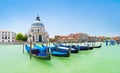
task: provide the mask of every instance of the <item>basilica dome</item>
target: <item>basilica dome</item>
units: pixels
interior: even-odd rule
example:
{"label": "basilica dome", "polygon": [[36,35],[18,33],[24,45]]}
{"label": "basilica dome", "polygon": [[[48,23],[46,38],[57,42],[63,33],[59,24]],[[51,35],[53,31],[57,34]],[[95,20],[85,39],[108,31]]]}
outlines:
{"label": "basilica dome", "polygon": [[44,24],[39,22],[36,22],[32,24],[32,27],[44,27]]}
{"label": "basilica dome", "polygon": [[44,27],[44,24],[42,23],[40,23],[40,17],[38,16],[37,15],[36,20],[32,25],[32,27]]}

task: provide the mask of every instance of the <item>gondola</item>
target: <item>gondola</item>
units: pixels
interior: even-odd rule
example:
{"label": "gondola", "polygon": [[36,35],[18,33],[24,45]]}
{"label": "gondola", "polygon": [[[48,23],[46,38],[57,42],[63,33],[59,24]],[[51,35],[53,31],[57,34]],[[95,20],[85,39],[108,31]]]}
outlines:
{"label": "gondola", "polygon": [[95,47],[88,46],[88,50],[93,50],[94,48]]}
{"label": "gondola", "polygon": [[50,47],[51,51],[51,54],[54,56],[65,57],[69,57],[70,55],[70,50],[68,49],[63,48],[65,47]]}
{"label": "gondola", "polygon": [[79,46],[78,44],[77,48],[78,47],[80,51],[89,50],[88,46]]}
{"label": "gondola", "polygon": [[[31,53],[33,57],[34,55],[34,57],[46,60],[50,60],[51,58],[50,53],[46,51],[49,49],[45,47],[44,48],[40,48],[42,49],[36,47],[35,49],[35,47],[31,49]],[[25,44],[25,48],[28,53],[30,53],[30,46],[26,45]]]}
{"label": "gondola", "polygon": [[[50,49],[51,55],[55,56],[64,57],[69,57],[70,55],[70,54],[69,50],[65,49],[62,47],[49,47]],[[34,45],[34,46],[39,47],[41,47],[35,44]],[[42,47],[47,47],[43,45],[42,45]]]}
{"label": "gondola", "polygon": [[70,48],[72,54],[73,53],[78,53],[79,52],[79,48],[75,45],[69,45],[57,44],[60,46]]}
{"label": "gondola", "polygon": [[81,46],[77,45],[77,47],[78,47],[80,51],[89,50],[91,50],[95,47],[87,46]]}
{"label": "gondola", "polygon": [[98,46],[93,46],[93,48],[101,48],[102,45],[101,44]]}

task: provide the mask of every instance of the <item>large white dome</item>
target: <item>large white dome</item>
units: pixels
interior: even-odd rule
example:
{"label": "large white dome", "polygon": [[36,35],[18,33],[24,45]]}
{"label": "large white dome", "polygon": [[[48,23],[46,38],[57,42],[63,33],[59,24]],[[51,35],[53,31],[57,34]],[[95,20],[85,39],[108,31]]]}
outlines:
{"label": "large white dome", "polygon": [[36,18],[36,22],[32,24],[32,27],[44,27],[44,24],[42,23],[40,23],[40,17],[38,15]]}
{"label": "large white dome", "polygon": [[32,27],[44,27],[44,24],[39,22],[36,22],[32,24]]}

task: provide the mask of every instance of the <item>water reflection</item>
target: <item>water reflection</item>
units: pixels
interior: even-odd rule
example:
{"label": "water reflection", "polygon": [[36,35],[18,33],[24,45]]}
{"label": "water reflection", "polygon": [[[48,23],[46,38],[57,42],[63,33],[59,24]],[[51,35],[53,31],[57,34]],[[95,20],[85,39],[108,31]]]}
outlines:
{"label": "water reflection", "polygon": [[93,55],[94,51],[93,53],[93,50],[89,50],[87,51],[80,51],[79,54],[82,55],[88,56]]}
{"label": "water reflection", "polygon": [[[30,59],[31,63],[35,63],[39,65],[44,65],[50,67],[54,65],[52,64],[51,60],[47,60],[36,58],[32,56],[32,59],[28,58],[29,61]],[[29,57],[29,53],[27,56]]]}

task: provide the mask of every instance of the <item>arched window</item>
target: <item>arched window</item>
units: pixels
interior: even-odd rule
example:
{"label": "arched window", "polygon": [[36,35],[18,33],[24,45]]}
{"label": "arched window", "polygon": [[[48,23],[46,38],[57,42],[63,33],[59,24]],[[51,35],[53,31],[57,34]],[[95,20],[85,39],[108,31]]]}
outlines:
{"label": "arched window", "polygon": [[10,40],[7,41],[10,42]]}
{"label": "arched window", "polygon": [[4,40],[1,41],[4,42]]}
{"label": "arched window", "polygon": [[41,30],[37,29],[38,32]]}
{"label": "arched window", "polygon": [[34,32],[34,30],[31,30],[31,32]]}

